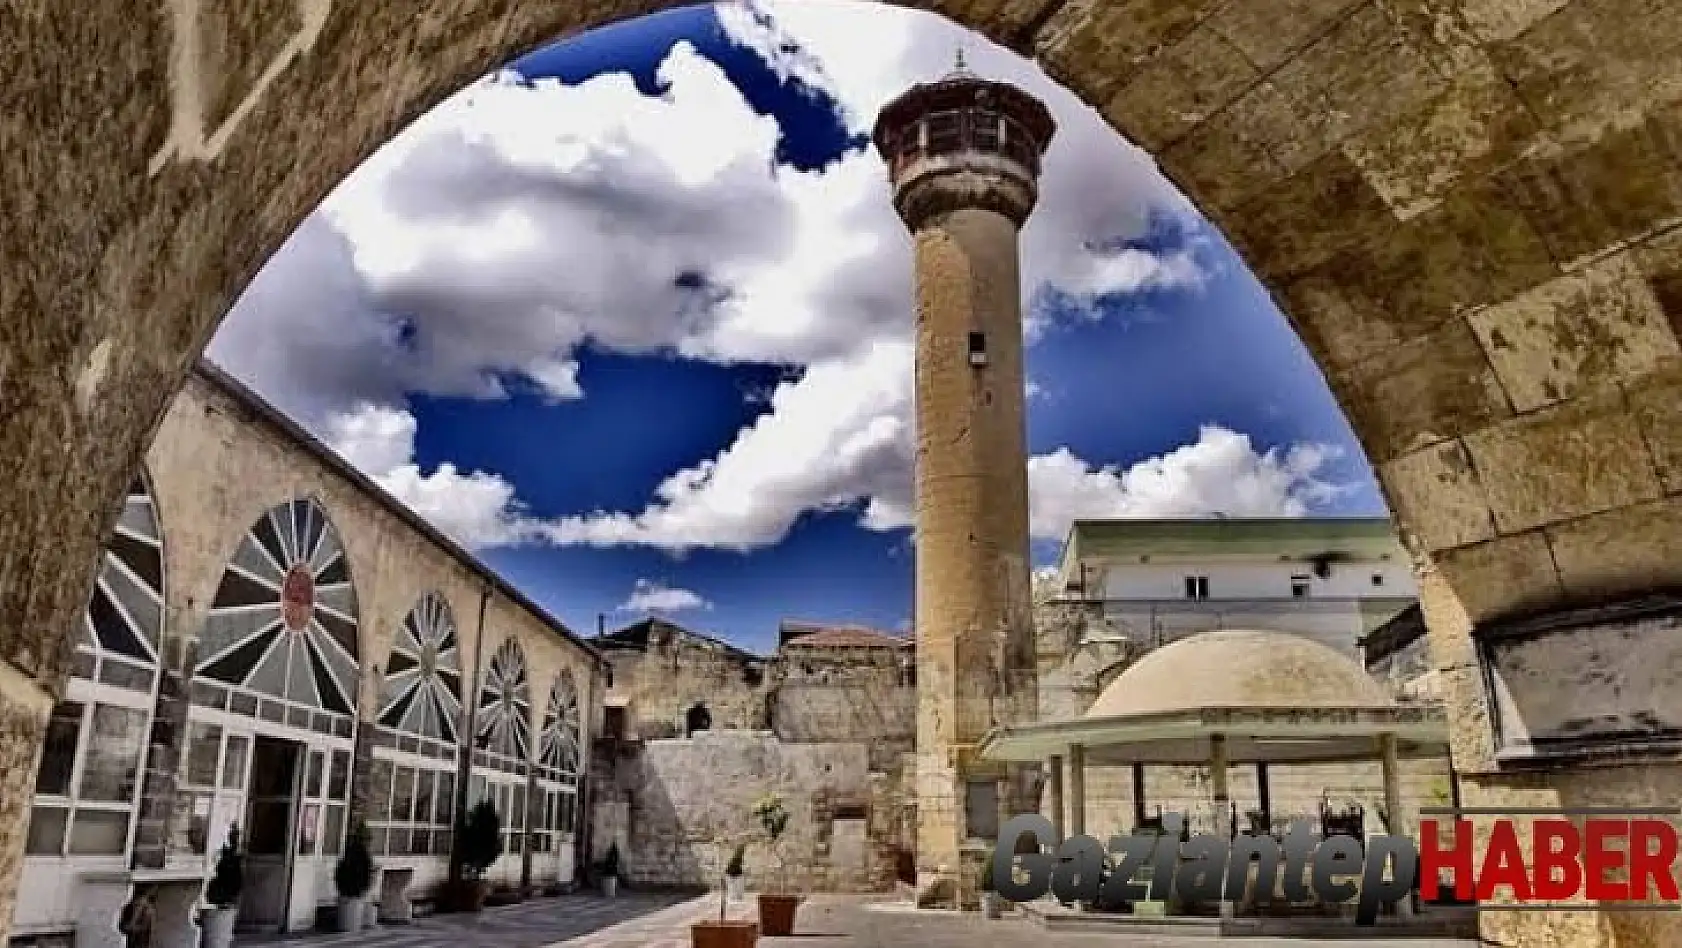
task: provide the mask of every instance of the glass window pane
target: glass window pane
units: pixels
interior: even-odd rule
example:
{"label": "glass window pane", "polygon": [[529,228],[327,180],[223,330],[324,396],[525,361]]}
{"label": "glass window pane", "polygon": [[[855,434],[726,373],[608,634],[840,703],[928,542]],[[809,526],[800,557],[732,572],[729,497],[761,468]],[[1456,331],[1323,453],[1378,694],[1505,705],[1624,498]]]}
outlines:
{"label": "glass window pane", "polygon": [[189,725],[187,757],[186,781],[189,785],[210,787],[215,785],[221,750],[222,729],[218,725],[194,722]]}
{"label": "glass window pane", "polygon": [[300,813],[300,822],[298,838],[298,853],[302,855],[310,855],[315,852],[318,834],[320,829],[321,809],[320,804],[309,804],[302,807]]}
{"label": "glass window pane", "polygon": [[437,820],[438,824],[448,826],[452,821],[454,806],[454,775],[448,772],[439,772],[438,777],[438,789]]}
{"label": "glass window pane", "polygon": [[69,809],[61,807],[35,806],[31,812],[26,844],[26,854],[61,856]]}
{"label": "glass window pane", "polygon": [[320,797],[323,781],[323,771],[325,760],[323,753],[318,751],[312,751],[309,755],[306,776],[305,794],[309,797]]}
{"label": "glass window pane", "polygon": [[38,770],[35,793],[61,796],[69,794],[84,705],[73,702],[62,702],[55,706],[47,726],[41,762]]}
{"label": "glass window pane", "polygon": [[512,789],[512,797],[508,820],[510,826],[516,828],[522,828],[526,825],[525,792],[525,786],[517,786]]}
{"label": "glass window pane", "polygon": [[332,799],[342,801],[347,798],[349,790],[349,774],[351,763],[351,758],[348,752],[340,750],[333,751],[331,774],[329,778],[329,795]]}
{"label": "glass window pane", "polygon": [[388,830],[384,828],[375,828],[370,831],[371,847],[370,845],[372,855],[382,855],[387,853],[388,837]]}
{"label": "glass window pane", "polygon": [[391,761],[375,758],[369,772],[370,813],[369,822],[382,822],[390,818],[391,809],[390,802],[390,793],[393,777]]}
{"label": "glass window pane", "polygon": [[407,823],[411,818],[413,799],[414,771],[406,766],[397,768],[393,797],[391,820]]}
{"label": "glass window pane", "polygon": [[426,855],[430,853],[431,830],[417,828],[412,834],[410,853],[417,855]]}
{"label": "glass window pane", "polygon": [[138,710],[105,705],[95,707],[83,767],[80,792],[80,799],[104,802],[131,802],[138,784],[139,761],[146,739],[146,713]]}
{"label": "glass window pane", "polygon": [[75,813],[71,828],[69,852],[74,855],[113,855],[122,853],[126,845],[130,813],[126,811],[110,811],[79,809]]}
{"label": "glass window pane", "polygon": [[341,805],[330,805],[327,809],[325,823],[322,832],[322,853],[329,855],[336,855],[340,853],[344,832],[345,807]]}
{"label": "glass window pane", "polygon": [[221,786],[225,788],[237,789],[243,787],[249,743],[245,736],[229,735],[227,739]]}
{"label": "glass window pane", "polygon": [[392,827],[389,833],[388,850],[391,855],[404,855],[408,853],[410,830],[406,827]]}
{"label": "glass window pane", "polygon": [[416,778],[415,797],[413,817],[414,822],[422,824],[431,824],[433,814],[433,795],[434,775],[431,770],[417,771]]}

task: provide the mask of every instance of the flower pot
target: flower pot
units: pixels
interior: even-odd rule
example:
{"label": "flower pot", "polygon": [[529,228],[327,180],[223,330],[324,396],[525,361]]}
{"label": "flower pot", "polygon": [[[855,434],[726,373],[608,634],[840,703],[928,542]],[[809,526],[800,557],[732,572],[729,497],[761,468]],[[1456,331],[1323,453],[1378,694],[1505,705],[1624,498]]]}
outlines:
{"label": "flower pot", "polygon": [[727,900],[734,902],[739,902],[745,900],[745,876],[725,876]]}
{"label": "flower pot", "polygon": [[759,932],[757,924],[747,920],[720,920],[714,919],[695,923],[691,927],[691,948],[752,948],[756,944]]}
{"label": "flower pot", "polygon": [[207,908],[203,911],[201,919],[201,948],[230,948],[233,938],[233,934],[238,911],[237,906]]}
{"label": "flower pot", "polygon": [[610,899],[616,896],[618,880],[616,876],[604,876],[600,882],[603,896]]}
{"label": "flower pot", "polygon": [[373,930],[379,926],[380,918],[380,905],[364,895],[364,913],[362,926],[364,930]]}
{"label": "flower pot", "polygon": [[758,906],[760,931],[768,937],[787,937],[793,934],[795,918],[801,899],[798,895],[782,895],[760,894],[758,898]]}
{"label": "flower pot", "polygon": [[343,933],[351,933],[358,932],[362,927],[365,917],[365,900],[361,897],[347,897],[341,896],[338,901],[335,922],[335,931]]}
{"label": "flower pot", "polygon": [[1003,906],[1001,897],[996,892],[989,891],[981,893],[981,905],[985,919],[998,919],[1002,917]]}

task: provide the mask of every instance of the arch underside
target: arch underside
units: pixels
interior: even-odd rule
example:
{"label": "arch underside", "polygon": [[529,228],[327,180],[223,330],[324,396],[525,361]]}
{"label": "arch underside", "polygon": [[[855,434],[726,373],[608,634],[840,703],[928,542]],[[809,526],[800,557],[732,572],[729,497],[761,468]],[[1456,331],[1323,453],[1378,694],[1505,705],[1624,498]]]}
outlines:
{"label": "arch underside", "polygon": [[[1201,0],[995,4],[948,1],[932,8],[1029,54],[1146,150],[1224,232],[1287,313],[1349,417],[1410,545],[1429,565],[1425,609],[1456,697],[1457,765],[1489,772],[1487,749],[1469,736],[1486,726],[1467,632],[1484,621],[1682,585],[1682,359],[1674,323],[1682,309],[1682,178],[1676,143],[1682,133],[1682,2],[1672,0]],[[14,169],[0,261],[0,449],[15,487],[0,498],[0,614],[11,618],[0,653],[27,676],[53,682],[67,666],[99,552],[154,425],[196,354],[251,275],[324,195],[405,122],[494,65],[559,36],[658,8],[657,4],[187,4],[136,17],[131,3],[99,0],[0,12],[0,29],[24,37],[0,83],[13,107],[3,135]],[[36,721],[39,692],[4,694],[6,711]],[[1630,799],[1651,791],[1651,772],[1603,793]],[[186,71],[176,49],[216,50]]]}

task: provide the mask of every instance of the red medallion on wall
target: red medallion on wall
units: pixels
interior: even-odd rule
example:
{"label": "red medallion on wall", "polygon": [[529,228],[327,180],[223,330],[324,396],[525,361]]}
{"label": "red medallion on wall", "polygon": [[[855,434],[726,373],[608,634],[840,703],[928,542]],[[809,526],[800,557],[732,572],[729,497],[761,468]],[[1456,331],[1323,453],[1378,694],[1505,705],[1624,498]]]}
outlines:
{"label": "red medallion on wall", "polygon": [[298,632],[304,630],[313,615],[315,586],[314,578],[307,565],[299,564],[291,568],[285,577],[281,591],[282,622],[289,631]]}

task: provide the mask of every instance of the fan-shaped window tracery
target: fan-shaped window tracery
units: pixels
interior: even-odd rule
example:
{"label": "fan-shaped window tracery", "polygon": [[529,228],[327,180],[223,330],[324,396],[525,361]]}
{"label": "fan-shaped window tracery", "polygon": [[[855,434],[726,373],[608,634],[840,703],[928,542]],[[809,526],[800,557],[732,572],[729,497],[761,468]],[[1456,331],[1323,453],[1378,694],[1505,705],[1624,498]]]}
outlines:
{"label": "fan-shaped window tracery", "polygon": [[200,636],[193,698],[196,703],[339,736],[350,737],[357,698],[359,655],[357,603],[343,542],[318,503],[300,499],[281,504],[264,513],[246,533],[225,569]]}

